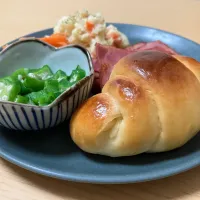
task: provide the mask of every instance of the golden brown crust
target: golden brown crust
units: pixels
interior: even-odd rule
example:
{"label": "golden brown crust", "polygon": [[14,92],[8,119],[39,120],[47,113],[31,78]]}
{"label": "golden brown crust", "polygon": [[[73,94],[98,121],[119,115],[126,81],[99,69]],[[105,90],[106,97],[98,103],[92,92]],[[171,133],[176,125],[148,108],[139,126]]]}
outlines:
{"label": "golden brown crust", "polygon": [[[154,152],[167,151],[181,146],[194,136],[200,128],[200,86],[199,82],[200,78],[200,64],[191,58],[179,56],[171,56],[161,52],[153,51],[144,51],[131,54],[121,59],[115,66],[109,80],[104,87],[101,94],[96,95],[84,103],[78,111],[73,116],[71,123],[71,132],[72,138],[79,147],[88,152],[112,156],[122,156],[133,155],[144,152]],[[98,113],[98,105],[103,112]]]}
{"label": "golden brown crust", "polygon": [[199,81],[200,81],[200,63],[196,60],[194,58],[186,57],[187,56],[174,55],[173,57],[180,61],[183,64],[190,70],[192,71]]}
{"label": "golden brown crust", "polygon": [[[159,135],[160,129],[160,125],[159,120],[157,114],[157,107],[154,101],[149,94],[144,88],[139,85],[133,80],[124,76],[115,76],[114,78],[107,82],[103,89],[103,93],[107,93],[114,98],[120,110],[121,114],[121,122],[117,136],[114,141],[111,145],[115,145],[114,153],[113,151],[111,156],[118,156],[129,155],[141,153],[147,151],[153,144],[156,139]],[[110,152],[107,153],[110,155]]]}
{"label": "golden brown crust", "polygon": [[75,142],[79,146],[88,151],[91,149],[98,149],[101,144],[99,144],[96,140],[98,136],[99,133],[105,129],[105,125],[109,122],[121,115],[120,114],[117,106],[115,106],[113,101],[114,101],[109,95],[105,94],[101,94],[100,96],[96,95],[90,98],[86,103],[82,104],[80,108],[76,111],[72,117],[71,122],[70,130],[72,138]]}

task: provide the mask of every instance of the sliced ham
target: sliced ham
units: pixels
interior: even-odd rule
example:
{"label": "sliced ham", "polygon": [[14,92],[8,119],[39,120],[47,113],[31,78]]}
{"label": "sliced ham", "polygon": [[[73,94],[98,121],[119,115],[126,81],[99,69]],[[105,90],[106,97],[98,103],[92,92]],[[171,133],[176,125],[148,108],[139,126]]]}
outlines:
{"label": "sliced ham", "polygon": [[97,58],[95,57],[93,57],[92,60],[93,65],[94,69],[95,72],[99,73],[101,66]]}
{"label": "sliced ham", "polygon": [[177,54],[174,50],[170,48],[165,44],[158,40],[158,41],[144,43],[143,41],[143,43],[139,43],[135,45],[127,47],[126,50],[128,50],[132,52],[138,51],[153,50],[161,51],[172,55]]}
{"label": "sliced ham", "polygon": [[94,80],[92,90],[93,93],[99,93],[101,91],[100,84],[99,74],[101,66],[99,60],[97,58],[93,57],[92,60],[93,65],[94,69]]}
{"label": "sliced ham", "polygon": [[93,90],[95,89],[95,91],[100,91],[105,84],[108,80],[113,69],[115,64],[122,58],[127,55],[134,52],[151,50],[155,50],[164,52],[172,55],[177,54],[174,50],[170,48],[165,44],[160,41],[156,41],[152,42],[144,42],[133,45],[128,47],[124,49],[122,49],[110,46],[102,45],[97,43],[96,46],[96,58],[93,59],[93,64],[95,72],[95,79],[94,83]]}
{"label": "sliced ham", "polygon": [[106,82],[107,82],[115,64],[123,57],[129,54],[130,52],[130,51],[123,49],[118,48],[110,46],[105,46],[100,44],[96,44],[96,52],[98,63],[100,67],[99,70],[100,68],[99,74],[100,88],[102,88]]}
{"label": "sliced ham", "polygon": [[135,51],[139,49],[144,48],[146,44],[145,42],[141,42],[143,43],[139,43],[131,46],[126,47],[126,50],[131,51]]}

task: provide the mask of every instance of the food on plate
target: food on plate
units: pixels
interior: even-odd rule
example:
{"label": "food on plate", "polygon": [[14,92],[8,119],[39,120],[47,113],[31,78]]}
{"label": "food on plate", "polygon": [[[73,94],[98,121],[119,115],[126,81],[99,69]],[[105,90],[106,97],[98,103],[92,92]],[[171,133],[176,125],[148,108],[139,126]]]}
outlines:
{"label": "food on plate", "polygon": [[159,51],[164,52],[171,55],[177,54],[174,50],[162,42],[158,40],[156,41],[150,42],[146,42],[138,43],[134,45],[129,46],[125,49],[132,52],[142,51],[149,50],[155,50]]}
{"label": "food on plate", "polygon": [[65,35],[60,33],[54,33],[56,34],[52,34],[52,35],[41,38],[40,38],[41,40],[50,44],[53,46],[58,47],[60,47],[68,45],[69,43]]}
{"label": "food on plate", "polygon": [[[102,88],[108,80],[110,74],[112,70],[114,65],[119,59],[128,54],[134,52],[148,50],[155,50],[164,52],[171,55],[177,54],[173,49],[169,47],[161,41],[146,42],[142,42],[132,45],[130,45],[129,41],[126,35],[119,30],[113,25],[109,25],[107,26],[104,17],[99,13],[91,14],[86,10],[82,10],[84,11],[79,11],[72,15],[64,16],[55,24],[54,30],[52,35],[47,35],[39,39],[48,43],[56,47],[61,47],[72,44],[77,44],[87,48],[91,55],[94,68],[95,74],[92,91],[96,93],[100,92]],[[5,48],[9,45],[4,45],[3,48]]]}
{"label": "food on plate", "polygon": [[10,101],[18,103],[30,104],[34,105],[43,106],[47,105],[51,103],[61,94],[67,89],[85,77],[85,71],[79,66],[76,67],[76,69],[72,70],[71,74],[68,77],[65,72],[59,69],[56,73],[53,73],[48,65],[44,65],[42,68],[34,69],[22,68],[15,71],[11,75],[0,79],[0,100],[5,101]]}
{"label": "food on plate", "polygon": [[[79,11],[72,15],[64,16],[57,22],[54,28],[52,35],[47,35],[39,39],[48,43],[56,47],[60,47],[65,46],[71,44],[77,44],[82,46],[86,48],[90,52],[92,57],[95,57],[95,44],[98,43],[105,45],[114,46],[120,48],[124,48],[129,46],[129,41],[126,35],[121,32],[113,25],[109,25],[107,26],[105,21],[101,13],[90,14],[87,10],[82,10],[84,11]],[[3,49],[9,46],[4,44]],[[25,39],[26,37],[20,38]]]}
{"label": "food on plate", "polygon": [[127,55],[119,60],[115,65],[108,80],[102,89],[102,93],[95,95],[82,104],[73,115],[70,124],[70,130],[73,141],[83,150],[90,153],[106,155],[112,157],[136,155],[145,152],[162,152],[171,150],[180,147],[190,140],[200,129],[200,123],[199,119],[200,113],[200,63],[191,58],[178,55],[170,55],[160,51],[139,51]]}
{"label": "food on plate", "polygon": [[[167,53],[168,54],[173,55],[177,54],[173,49],[169,47],[161,41],[146,42],[142,42],[132,45],[130,43],[126,35],[119,30],[113,25],[107,25],[103,17],[100,13],[91,14],[86,10],[80,11],[72,15],[64,16],[57,22],[54,28],[52,35],[47,35],[39,39],[48,43],[56,47],[61,47],[72,44],[77,44],[87,48],[91,55],[95,73],[92,90],[93,93],[99,93],[107,81],[113,68],[117,61],[123,57],[133,52],[148,50],[155,50]],[[8,45],[3,46],[5,49]]]}
{"label": "food on plate", "polygon": [[175,55],[177,54],[174,50],[170,48],[165,44],[160,41],[156,41],[152,42],[145,42],[136,44],[128,47],[124,49],[117,48],[109,46],[98,44],[96,44],[96,50],[95,48],[96,54],[96,58],[93,63],[94,69],[96,74],[95,77],[96,78],[94,87],[98,90],[102,89],[105,84],[108,80],[111,73],[115,64],[123,57],[133,52],[135,52],[147,50],[154,50],[164,52],[171,55]]}
{"label": "food on plate", "polygon": [[66,37],[69,44],[78,44],[83,46],[88,49],[92,56],[95,54],[95,44],[98,43],[105,45],[109,45],[114,46],[121,48],[126,48],[129,44],[128,38],[114,26],[112,25],[106,26],[105,20],[104,20],[103,16],[99,13],[92,14],[85,10],[85,11],[76,12],[74,15],[65,16],[60,19],[57,23],[54,28],[54,33],[64,34]]}

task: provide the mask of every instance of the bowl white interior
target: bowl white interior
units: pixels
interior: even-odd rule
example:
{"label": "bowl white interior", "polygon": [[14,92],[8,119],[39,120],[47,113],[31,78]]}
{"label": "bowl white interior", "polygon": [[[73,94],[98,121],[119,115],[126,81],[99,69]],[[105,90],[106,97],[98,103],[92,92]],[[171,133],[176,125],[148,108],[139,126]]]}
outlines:
{"label": "bowl white interior", "polygon": [[34,69],[36,68],[40,68],[44,65],[48,65],[54,73],[60,69],[67,73],[69,76],[74,68],[75,69],[78,64],[81,68],[85,70],[87,76],[91,75],[91,70],[90,70],[88,58],[86,54],[80,48],[72,46],[68,46],[67,48],[56,49],[40,42],[33,40],[28,40],[26,41],[22,41],[10,47],[0,55],[0,77],[11,75],[14,71],[20,68],[30,68]]}

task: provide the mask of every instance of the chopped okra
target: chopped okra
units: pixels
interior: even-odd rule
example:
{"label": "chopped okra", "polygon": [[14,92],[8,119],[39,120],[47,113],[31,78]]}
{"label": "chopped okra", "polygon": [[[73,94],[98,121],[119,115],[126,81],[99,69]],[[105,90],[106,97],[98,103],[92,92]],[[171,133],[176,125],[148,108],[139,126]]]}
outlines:
{"label": "chopped okra", "polygon": [[51,103],[61,94],[73,85],[85,77],[86,75],[85,71],[78,66],[73,70],[69,76],[63,71],[59,70],[54,74],[48,65],[44,65],[42,68],[36,69],[21,68],[12,73],[11,75],[0,79],[0,100],[16,102],[17,103],[30,104],[34,105],[43,106],[47,105]]}

